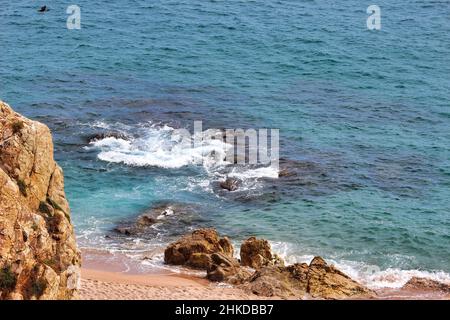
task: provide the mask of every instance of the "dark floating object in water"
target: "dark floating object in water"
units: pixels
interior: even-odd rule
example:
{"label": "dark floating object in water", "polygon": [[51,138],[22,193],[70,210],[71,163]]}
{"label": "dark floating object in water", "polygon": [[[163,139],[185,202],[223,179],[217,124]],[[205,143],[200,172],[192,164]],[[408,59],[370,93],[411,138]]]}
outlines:
{"label": "dark floating object in water", "polygon": [[42,13],[45,12],[46,12],[50,10],[47,6],[43,6],[37,11]]}

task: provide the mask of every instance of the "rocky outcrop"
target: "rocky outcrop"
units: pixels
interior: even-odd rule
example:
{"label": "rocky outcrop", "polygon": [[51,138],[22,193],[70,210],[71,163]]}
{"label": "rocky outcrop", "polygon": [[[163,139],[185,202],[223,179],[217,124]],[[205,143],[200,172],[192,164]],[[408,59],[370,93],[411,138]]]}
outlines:
{"label": "rocky outcrop", "polygon": [[54,162],[52,138],[48,127],[38,122],[32,121],[16,113],[6,104],[0,101],[0,299],[70,299],[76,295],[80,274],[80,253],[77,248],[70,218],[70,210],[64,192],[63,170]]}
{"label": "rocky outcrop", "polygon": [[220,238],[216,230],[212,229],[199,229],[171,244],[167,247],[164,253],[164,260],[166,264],[179,265],[185,265],[200,269],[207,269],[211,263],[210,256],[214,253],[220,253],[231,258],[233,255],[233,247],[230,241],[227,237]]}
{"label": "rocky outcrop", "polygon": [[207,278],[212,281],[224,281],[230,276],[234,275],[240,267],[239,262],[235,258],[218,253],[213,253],[210,258],[210,262],[207,269]]}
{"label": "rocky outcrop", "polygon": [[308,272],[308,264],[295,264],[287,267],[279,266],[266,266],[256,271],[249,280],[240,287],[249,292],[260,296],[273,297],[296,297],[300,298],[304,297],[307,292],[307,286],[308,282],[307,278]]}
{"label": "rocky outcrop", "polygon": [[247,283],[241,287],[254,294],[265,296],[294,297],[303,297],[308,295],[314,298],[331,299],[366,298],[373,296],[374,292],[366,288],[332,266],[328,265],[321,257],[315,257],[308,267],[306,263],[290,265],[286,267],[280,266],[267,266],[257,270]]}
{"label": "rocky outcrop", "polygon": [[332,265],[328,265],[321,257],[316,257],[310,262],[308,273],[308,291],[311,296],[315,297],[319,297],[327,299],[342,299],[352,297],[368,295],[373,294],[370,290],[361,285],[342,272],[337,269]]}
{"label": "rocky outcrop", "polygon": [[255,237],[251,237],[244,241],[241,246],[240,251],[241,264],[244,266],[248,266],[255,269],[259,269],[264,266],[271,265],[284,265],[283,260],[271,251],[271,247],[268,241],[263,239],[258,239]]}
{"label": "rocky outcrop", "polygon": [[442,283],[431,279],[416,277],[412,277],[402,288],[402,289],[414,291],[426,291],[441,292],[446,294],[450,294],[450,285],[448,284]]}
{"label": "rocky outcrop", "polygon": [[232,257],[224,255],[220,253],[215,253],[211,255],[211,261],[207,270],[207,278],[212,281],[223,282],[227,282],[233,284],[240,284],[247,280],[251,275],[251,273],[248,269],[241,267],[238,260]]}
{"label": "rocky outcrop", "polygon": [[240,262],[233,257],[233,249],[227,237],[220,239],[215,229],[200,229],[168,246],[165,252],[165,262],[169,264],[183,265],[207,271],[207,278],[212,281],[225,282],[236,285],[252,294],[270,297],[299,298],[310,297],[324,299],[369,298],[376,294],[352,279],[332,265],[328,265],[321,257],[315,257],[310,264],[301,263],[285,266],[283,260],[273,253],[267,240],[250,237],[241,245]]}

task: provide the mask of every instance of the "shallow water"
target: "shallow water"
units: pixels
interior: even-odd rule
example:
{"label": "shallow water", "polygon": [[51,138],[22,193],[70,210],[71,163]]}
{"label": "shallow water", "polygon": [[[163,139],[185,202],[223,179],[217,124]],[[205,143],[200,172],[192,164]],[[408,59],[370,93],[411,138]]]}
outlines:
{"label": "shallow water", "polygon": [[[382,10],[382,31],[370,33],[366,28],[366,3],[354,0],[338,4],[328,1],[160,1],[128,0],[115,4],[103,1],[77,1],[82,13],[82,30],[65,29],[66,5],[51,1],[49,13],[37,14],[35,5],[26,0],[2,4],[0,35],[0,98],[12,105],[17,111],[48,124],[54,133],[56,158],[65,171],[66,187],[78,238],[83,247],[124,250],[128,253],[156,250],[176,236],[199,226],[214,226],[237,241],[254,234],[271,240],[275,248],[291,261],[305,261],[318,254],[335,262],[349,273],[376,286],[397,286],[413,274],[424,274],[450,282],[450,108],[450,21],[450,8],[447,1],[377,1]],[[221,169],[194,165],[187,150],[174,150],[167,135],[174,128],[192,128],[193,120],[202,120],[205,128],[280,128],[281,158],[287,166],[296,170],[298,177],[289,179],[248,178],[245,190],[230,195],[215,188]],[[162,201],[198,205],[198,215],[190,223],[168,227],[157,226],[154,238],[141,240],[106,237],[117,223],[131,218]],[[132,137],[131,143],[109,138],[91,145],[87,140],[88,135],[116,129]]]}

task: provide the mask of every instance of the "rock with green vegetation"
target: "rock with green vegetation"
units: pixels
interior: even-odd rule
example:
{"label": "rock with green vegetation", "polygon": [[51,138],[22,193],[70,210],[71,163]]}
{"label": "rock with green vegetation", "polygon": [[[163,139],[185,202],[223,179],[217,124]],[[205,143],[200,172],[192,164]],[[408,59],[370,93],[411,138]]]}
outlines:
{"label": "rock with green vegetation", "polygon": [[53,159],[53,145],[50,131],[46,125],[28,119],[13,111],[10,106],[0,101],[0,272],[0,299],[70,299],[76,296],[80,280],[80,253],[76,245],[73,227],[70,221],[70,211],[64,190],[63,172]]}

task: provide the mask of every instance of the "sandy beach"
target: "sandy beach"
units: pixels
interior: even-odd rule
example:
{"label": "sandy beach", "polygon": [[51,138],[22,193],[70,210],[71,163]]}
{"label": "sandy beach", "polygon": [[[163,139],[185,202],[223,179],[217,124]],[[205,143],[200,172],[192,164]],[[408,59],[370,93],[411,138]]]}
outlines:
{"label": "sandy beach", "polygon": [[247,300],[262,299],[254,295],[250,295],[239,289],[226,287],[219,287],[214,285],[203,279],[194,277],[184,276],[177,274],[160,274],[138,275],[88,269],[82,269],[82,278],[79,299],[86,300],[195,300],[225,300],[230,299]]}
{"label": "sandy beach", "polygon": [[[221,287],[207,281],[199,277],[176,274],[151,274],[147,275],[139,274],[131,274],[90,269],[83,268],[81,286],[78,299],[83,300],[266,300],[281,299],[274,297],[262,297],[247,293],[240,289],[229,287]],[[420,300],[424,299],[431,300],[446,300],[450,299],[450,295],[443,294],[435,291],[416,291],[400,289],[386,289],[377,291],[378,296],[377,299],[398,300]]]}

